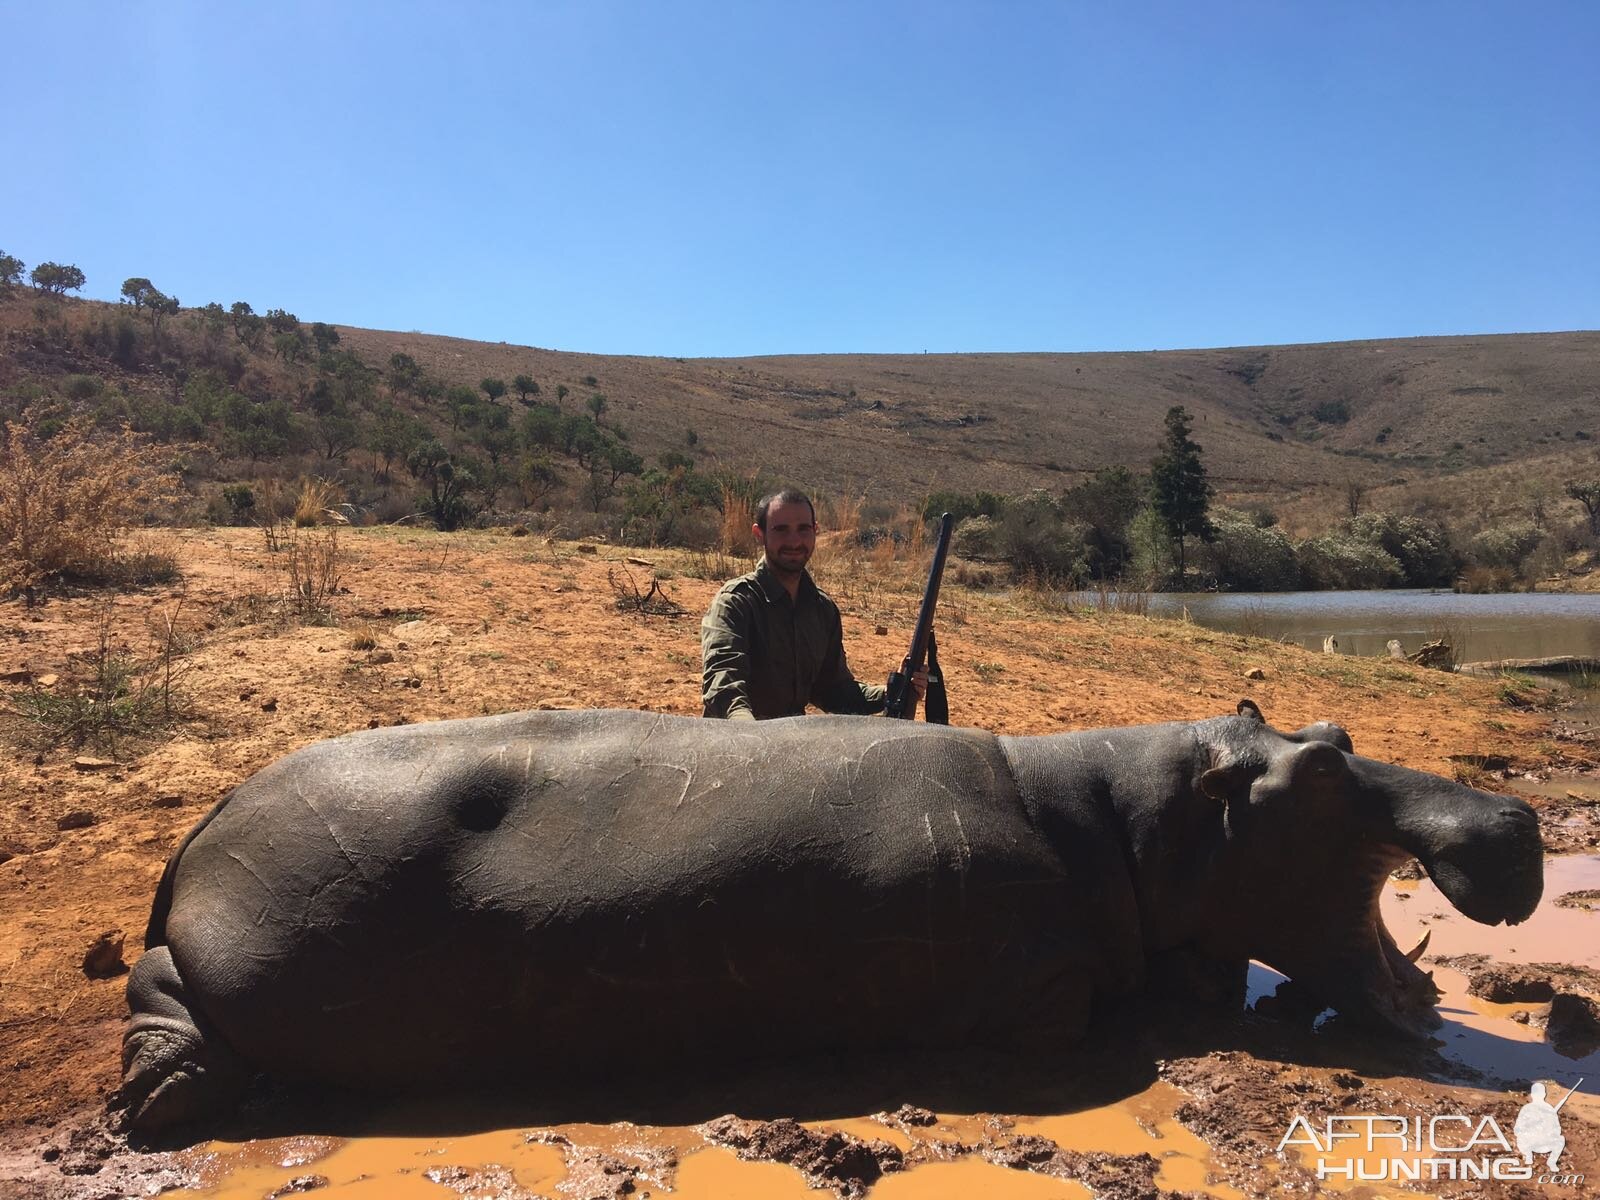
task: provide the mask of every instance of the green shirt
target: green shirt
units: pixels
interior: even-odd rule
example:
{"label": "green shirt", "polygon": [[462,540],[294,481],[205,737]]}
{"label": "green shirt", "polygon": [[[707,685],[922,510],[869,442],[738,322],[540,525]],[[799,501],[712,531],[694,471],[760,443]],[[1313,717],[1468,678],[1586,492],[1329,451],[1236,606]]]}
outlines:
{"label": "green shirt", "polygon": [[768,719],[803,714],[808,703],[829,712],[867,715],[883,711],[885,687],[858,683],[846,663],[839,609],[804,572],[794,600],[762,559],[755,571],[728,582],[715,597],[702,623],[703,676],[702,691],[705,717]]}

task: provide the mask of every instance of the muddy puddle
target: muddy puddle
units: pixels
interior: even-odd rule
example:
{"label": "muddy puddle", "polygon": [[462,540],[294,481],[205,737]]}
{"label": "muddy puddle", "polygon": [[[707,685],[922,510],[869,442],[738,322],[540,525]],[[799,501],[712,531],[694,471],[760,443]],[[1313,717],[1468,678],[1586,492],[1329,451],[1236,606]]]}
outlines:
{"label": "muddy puddle", "polygon": [[[1181,1063],[1176,1070],[1111,1103],[1069,1111],[1003,1116],[903,1108],[891,1113],[841,1112],[816,1121],[745,1121],[729,1116],[697,1125],[556,1125],[440,1137],[291,1137],[202,1145],[178,1155],[196,1186],[164,1195],[212,1200],[276,1200],[303,1193],[319,1198],[487,1198],[674,1197],[695,1200],[753,1197],[998,1198],[1121,1196],[1191,1193],[1234,1200],[1282,1189],[1367,1196],[1416,1194],[1396,1186],[1361,1182],[1360,1172],[1381,1166],[1386,1151],[1339,1146],[1326,1157],[1339,1173],[1310,1183],[1314,1152],[1298,1145],[1275,1154],[1285,1115],[1298,1103],[1314,1107],[1294,1068],[1235,1050]],[[1600,970],[1600,917],[1592,903],[1556,903],[1562,896],[1600,890],[1600,855],[1547,859],[1545,899],[1530,921],[1513,928],[1479,926],[1458,915],[1429,881],[1395,881],[1382,896],[1383,918],[1402,947],[1431,932],[1423,963],[1441,987],[1439,1054],[1470,1072],[1450,1082],[1475,1112],[1498,1111],[1508,1131],[1529,1080],[1547,1080],[1556,1099],[1584,1077],[1564,1111],[1600,1123],[1600,1049],[1574,1056],[1557,1052],[1542,1028],[1549,1002],[1495,1002],[1467,990],[1488,964],[1562,964],[1570,970]],[[1243,1155],[1207,1123],[1204,1100],[1225,1095],[1219,1079],[1236,1065],[1256,1091],[1288,1087],[1254,1149]],[[1416,1111],[1442,1112],[1437,1086],[1400,1073],[1388,1080],[1373,1072],[1351,1106],[1415,1102]],[[1280,977],[1260,967],[1252,969],[1252,994],[1270,991]]]}

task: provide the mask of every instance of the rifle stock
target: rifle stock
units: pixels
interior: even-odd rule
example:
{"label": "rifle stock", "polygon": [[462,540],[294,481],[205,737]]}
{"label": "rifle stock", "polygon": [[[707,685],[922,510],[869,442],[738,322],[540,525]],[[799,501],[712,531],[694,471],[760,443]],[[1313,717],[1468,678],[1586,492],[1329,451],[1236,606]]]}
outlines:
{"label": "rifle stock", "polygon": [[892,718],[914,720],[918,701],[910,679],[926,662],[932,637],[934,615],[953,528],[953,518],[949,512],[941,516],[935,552],[930,568],[916,625],[908,652],[899,671],[891,673],[888,679],[885,715]]}

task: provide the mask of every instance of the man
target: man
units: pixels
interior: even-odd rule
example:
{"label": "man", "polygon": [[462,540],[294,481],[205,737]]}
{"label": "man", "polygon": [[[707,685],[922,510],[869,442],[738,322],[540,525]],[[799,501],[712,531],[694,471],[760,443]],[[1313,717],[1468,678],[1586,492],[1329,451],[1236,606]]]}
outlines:
{"label": "man", "polygon": [[[857,681],[847,666],[838,607],[815,585],[806,569],[816,545],[815,507],[804,493],[788,488],[760,500],[751,533],[764,552],[756,570],[726,584],[713,601],[702,623],[704,716],[734,719],[768,719],[803,714],[808,704],[829,712],[868,715],[884,710],[885,687]],[[926,670],[912,677],[918,700],[926,693]]]}

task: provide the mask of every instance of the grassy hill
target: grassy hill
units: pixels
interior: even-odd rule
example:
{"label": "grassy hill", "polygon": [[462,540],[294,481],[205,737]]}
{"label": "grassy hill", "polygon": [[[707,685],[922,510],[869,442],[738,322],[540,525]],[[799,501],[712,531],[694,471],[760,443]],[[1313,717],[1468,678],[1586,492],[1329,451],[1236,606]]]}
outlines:
{"label": "grassy hill", "polygon": [[596,379],[643,449],[683,448],[686,428],[696,429],[701,452],[739,469],[759,466],[841,493],[916,495],[933,487],[1010,492],[1063,485],[1063,474],[1119,464],[1142,470],[1156,452],[1164,412],[1175,403],[1189,408],[1213,479],[1225,493],[1290,492],[1356,477],[1376,486],[1406,475],[1436,476],[1469,467],[1538,459],[1600,431],[1600,332],[1422,339],[1261,348],[1090,354],[840,355],[685,360],[591,355],[341,327],[346,343],[374,362],[403,351],[442,377],[464,381],[528,371],[542,381]]}
{"label": "grassy hill", "polygon": [[[1565,479],[1595,471],[1600,388],[1600,331],[1135,353],[783,356],[739,359],[679,359],[600,355],[338,326],[339,353],[370,368],[351,402],[353,418],[370,425],[382,407],[404,412],[455,451],[479,453],[467,430],[454,430],[441,391],[526,374],[540,383],[538,402],[578,415],[595,392],[606,396],[606,422],[649,464],[668,450],[693,455],[700,467],[786,479],[835,496],[914,502],[934,490],[1059,491],[1104,465],[1148,468],[1169,406],[1185,405],[1220,499],[1272,507],[1295,536],[1323,531],[1346,512],[1347,490],[1359,486],[1366,506],[1427,514],[1471,530],[1542,506],[1573,519],[1579,510],[1561,494]],[[268,340],[252,348],[193,309],[167,319],[160,333],[129,306],[46,298],[15,288],[0,304],[0,399],[10,416],[28,405],[89,408],[108,420],[131,412],[136,425],[164,405],[180,404],[197,373],[208,372],[255,403],[278,400],[303,417],[325,392],[331,369],[301,337],[303,354],[281,357]],[[364,442],[330,459],[310,439],[253,462],[216,436],[213,456],[195,465],[193,478],[219,491],[225,481],[312,475],[337,478],[360,500],[382,492],[402,509],[418,488],[401,470],[380,474]],[[558,487],[542,503],[582,511],[580,471],[557,456]],[[432,385],[432,394],[394,387],[386,368],[395,354],[409,355]],[[515,509],[515,489],[508,484],[498,507]],[[499,407],[522,416],[513,392]]]}

